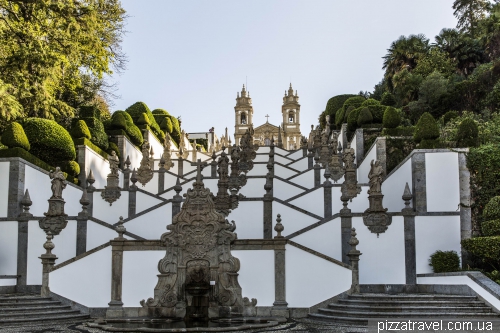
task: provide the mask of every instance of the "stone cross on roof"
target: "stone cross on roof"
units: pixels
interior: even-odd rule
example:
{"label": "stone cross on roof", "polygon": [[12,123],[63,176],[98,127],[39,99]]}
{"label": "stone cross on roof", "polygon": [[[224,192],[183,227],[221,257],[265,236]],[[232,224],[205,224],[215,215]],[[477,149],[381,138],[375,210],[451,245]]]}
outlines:
{"label": "stone cross on roof", "polygon": [[268,122],[268,118],[270,117],[267,113],[265,117],[266,117],[266,122]]}
{"label": "stone cross on roof", "polygon": [[207,162],[201,162],[201,159],[198,159],[197,162],[191,162],[191,165],[197,167],[197,175],[196,180],[197,182],[201,182],[202,180],[202,176],[201,172],[206,165],[207,167]]}

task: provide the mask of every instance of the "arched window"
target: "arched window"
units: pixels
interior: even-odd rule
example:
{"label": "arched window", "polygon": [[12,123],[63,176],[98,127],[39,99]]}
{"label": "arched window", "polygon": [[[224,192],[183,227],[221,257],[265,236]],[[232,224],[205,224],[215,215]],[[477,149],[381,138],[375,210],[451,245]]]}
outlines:
{"label": "arched window", "polygon": [[246,124],[247,122],[246,113],[242,113],[241,115],[241,119],[239,120],[241,120],[241,124]]}
{"label": "arched window", "polygon": [[289,123],[294,123],[295,119],[294,114],[293,112],[289,112],[289,118],[288,116],[289,120]]}
{"label": "arched window", "polygon": [[264,142],[265,146],[270,146],[271,142],[271,140],[269,138],[265,138]]}

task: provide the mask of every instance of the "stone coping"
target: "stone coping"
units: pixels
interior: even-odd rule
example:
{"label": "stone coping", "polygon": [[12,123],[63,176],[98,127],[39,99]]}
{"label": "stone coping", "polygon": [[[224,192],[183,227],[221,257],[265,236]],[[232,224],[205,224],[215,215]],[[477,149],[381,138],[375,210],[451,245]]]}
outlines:
{"label": "stone coping", "polygon": [[[112,244],[113,250],[122,251],[165,251],[166,248],[160,240],[120,240],[114,239],[104,245]],[[268,250],[283,249],[287,241],[284,237],[283,239],[237,239],[231,245],[231,250]],[[84,255],[83,254],[78,257],[72,258],[77,260]]]}
{"label": "stone coping", "polygon": [[436,277],[459,276],[466,276],[468,277],[480,286],[485,290],[489,292],[495,298],[500,300],[500,285],[493,281],[482,273],[478,271],[462,271],[458,272],[438,273],[418,274],[417,273],[417,277]]}
{"label": "stone coping", "polygon": [[337,260],[333,258],[320,253],[304,246],[294,242],[290,240],[288,240],[288,244],[307,252],[321,258],[330,262],[351,270],[353,268],[349,265]]}

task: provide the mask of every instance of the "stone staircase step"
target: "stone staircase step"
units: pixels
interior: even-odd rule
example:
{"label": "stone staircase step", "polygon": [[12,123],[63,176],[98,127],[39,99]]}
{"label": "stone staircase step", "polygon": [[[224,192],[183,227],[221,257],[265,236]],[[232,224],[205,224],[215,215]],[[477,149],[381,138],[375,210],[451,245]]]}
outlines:
{"label": "stone staircase step", "polygon": [[23,297],[18,296],[15,296],[11,297],[0,297],[0,306],[4,304],[15,303],[16,303],[23,302],[21,303],[32,302],[50,301],[53,300],[49,297],[43,297],[29,296]]}
{"label": "stone staircase step", "polygon": [[311,313],[313,314],[309,314],[309,318],[311,318],[317,320],[328,322],[333,322],[342,324],[346,324],[358,326],[367,326],[369,321],[365,318],[359,317],[361,318],[349,317],[344,317],[334,316],[336,317],[321,314],[317,313]]}
{"label": "stone staircase step", "polygon": [[88,314],[83,314],[77,313],[79,314],[65,315],[52,315],[36,317],[36,316],[31,317],[27,318],[18,318],[0,319],[0,326],[16,324],[26,324],[30,322],[50,322],[68,320],[83,320],[91,318]]}
{"label": "stone staircase step", "polygon": [[483,304],[483,306],[470,307],[465,304],[462,306],[438,306],[440,307],[432,306],[400,306],[396,305],[388,306],[375,306],[353,305],[329,304],[327,308],[331,310],[346,311],[351,311],[366,312],[370,311],[385,312],[404,312],[409,313],[418,312],[433,313],[431,314],[438,313],[475,312],[482,313],[492,313],[491,309]]}
{"label": "stone staircase step", "polygon": [[18,307],[10,307],[8,308],[0,307],[0,314],[7,313],[28,312],[38,312],[52,310],[62,310],[71,309],[71,307],[70,306],[62,305],[56,305],[52,306],[40,306]]}
{"label": "stone staircase step", "polygon": [[54,301],[50,300],[52,301],[38,301],[26,302],[8,303],[1,305],[0,304],[0,309],[3,307],[7,307],[9,308],[14,307],[18,307],[37,306],[44,306],[59,305],[62,303],[58,301]]}
{"label": "stone staircase step", "polygon": [[445,301],[458,301],[460,302],[477,300],[476,296],[447,295],[439,295],[419,294],[405,295],[369,294],[364,294],[360,295],[350,295],[348,299],[355,300],[369,300],[376,301],[380,300],[387,301],[432,301],[436,300]]}
{"label": "stone staircase step", "polygon": [[495,313],[459,312],[449,313],[444,312],[438,313],[434,313],[430,316],[430,312],[407,312],[403,311],[399,312],[380,312],[370,311],[372,312],[353,311],[325,309],[317,309],[320,314],[328,315],[334,317],[344,317],[367,318],[426,318],[435,317],[458,318],[456,317],[465,318],[472,318],[476,317],[481,318],[499,318],[499,315]]}
{"label": "stone staircase step", "polygon": [[0,320],[2,319],[6,319],[18,317],[23,317],[27,318],[35,316],[56,315],[65,315],[80,314],[80,311],[76,310],[72,310],[70,307],[70,309],[60,310],[58,309],[54,310],[50,310],[39,312],[34,312],[36,313],[30,312],[12,313],[4,314],[0,314]]}
{"label": "stone staircase step", "polygon": [[350,305],[358,305],[375,306],[384,305],[388,306],[393,305],[402,306],[421,305],[425,306],[426,305],[439,307],[440,306],[448,306],[459,307],[459,306],[476,307],[474,306],[480,307],[485,306],[483,302],[475,300],[466,302],[450,301],[401,301],[392,301],[376,300],[370,301],[366,300],[360,300],[342,299],[338,301],[339,304]]}

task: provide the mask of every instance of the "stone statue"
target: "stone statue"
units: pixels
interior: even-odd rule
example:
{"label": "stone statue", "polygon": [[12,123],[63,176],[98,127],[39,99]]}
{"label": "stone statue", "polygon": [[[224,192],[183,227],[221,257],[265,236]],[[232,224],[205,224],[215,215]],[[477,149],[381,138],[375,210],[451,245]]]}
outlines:
{"label": "stone statue", "polygon": [[355,158],[354,153],[354,149],[350,147],[350,143],[348,143],[347,147],[344,151],[343,156],[343,160],[345,167],[345,169],[354,169],[354,162]]}
{"label": "stone statue", "polygon": [[62,171],[61,171],[60,167],[56,167],[56,168],[55,172],[51,170],[49,174],[51,181],[52,184],[51,189],[53,194],[52,195],[51,199],[55,198],[60,199],[62,199],[62,193],[63,189],[67,186],[67,182]]}
{"label": "stone statue", "polygon": [[378,160],[374,162],[374,160],[372,160],[370,164],[371,165],[371,169],[368,176],[369,180],[369,185],[370,187],[368,193],[370,194],[381,193],[381,186],[383,175],[383,169]]}
{"label": "stone statue", "polygon": [[119,163],[119,159],[114,150],[113,152],[112,150],[111,155],[108,156],[108,160],[110,165],[111,173],[111,175],[118,175]]}
{"label": "stone statue", "polygon": [[137,171],[137,178],[138,180],[143,186],[150,181],[153,177],[153,171],[151,167],[152,158],[151,160],[150,157],[150,144],[146,141],[144,141],[144,143],[142,147],[142,153],[143,157],[140,163],[140,166]]}

